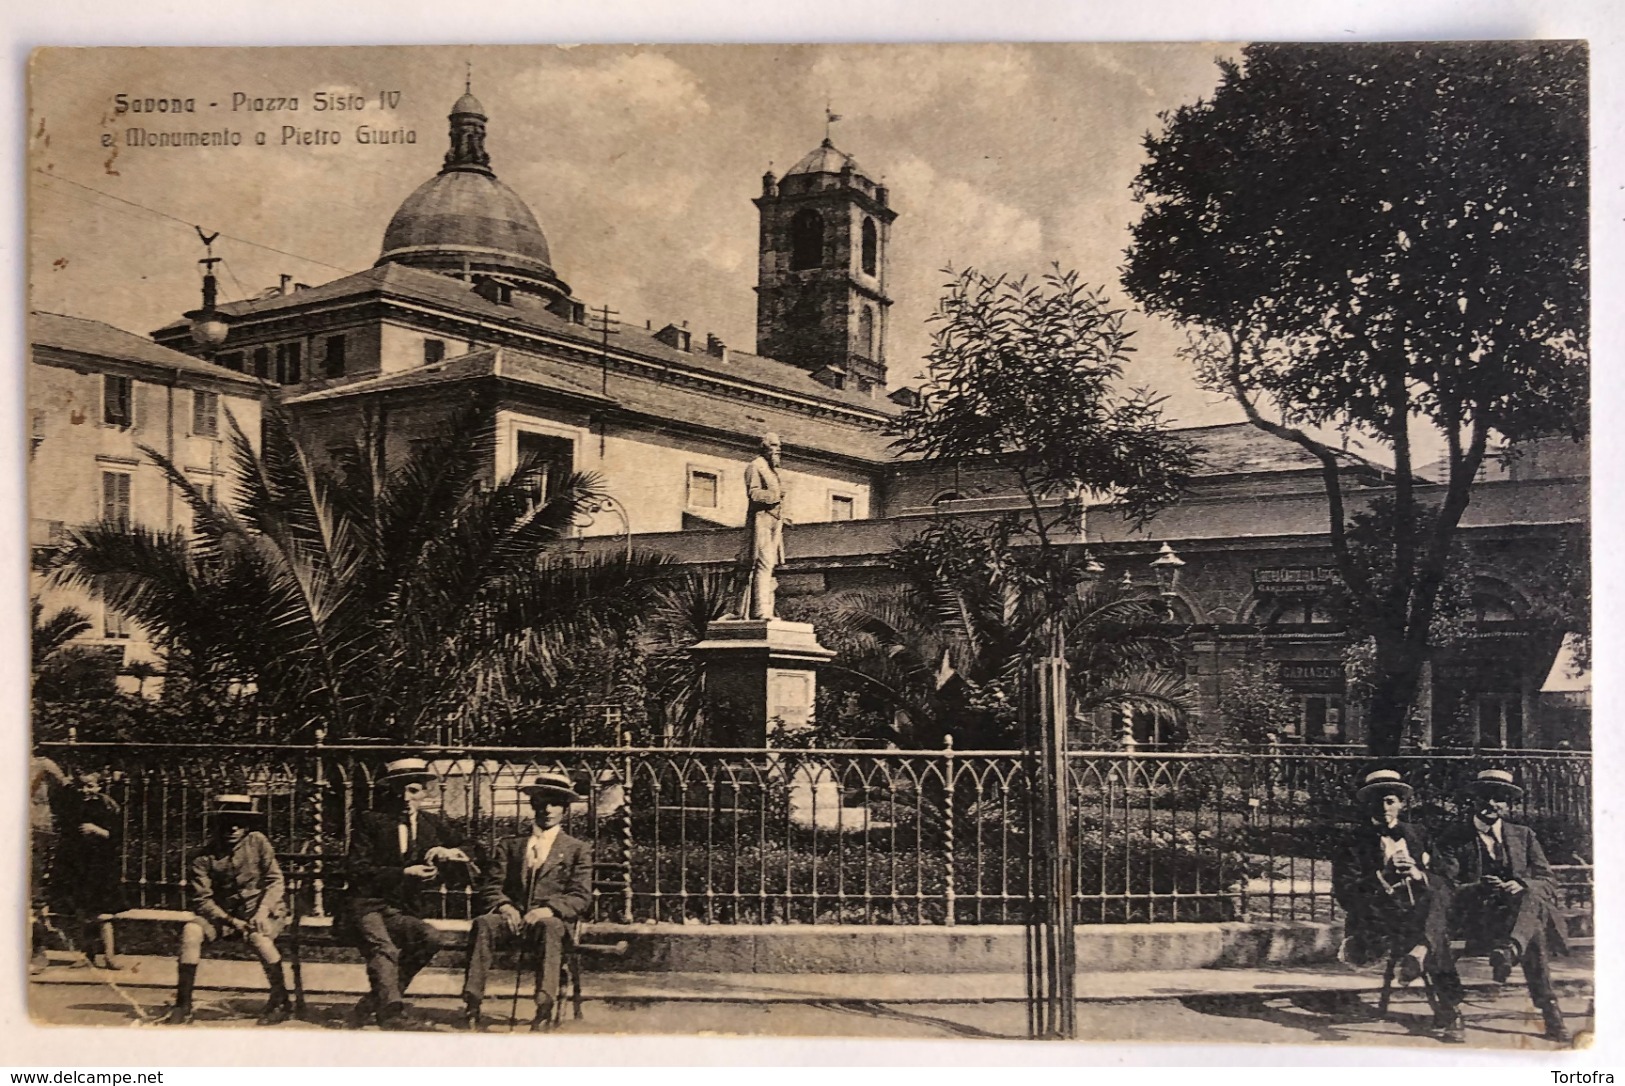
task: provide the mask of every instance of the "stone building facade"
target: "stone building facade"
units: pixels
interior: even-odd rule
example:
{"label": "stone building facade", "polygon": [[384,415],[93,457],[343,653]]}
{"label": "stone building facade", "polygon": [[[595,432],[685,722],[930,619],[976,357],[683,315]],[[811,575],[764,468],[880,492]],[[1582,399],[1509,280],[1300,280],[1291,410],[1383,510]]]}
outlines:
{"label": "stone building facade", "polygon": [[256,446],[259,440],[262,393],[257,382],[102,323],[38,311],[30,318],[31,360],[27,375],[30,503],[29,541],[34,560],[30,588],[47,617],[65,607],[74,607],[91,619],[91,627],[75,643],[110,654],[118,668],[155,657],[140,628],[75,588],[54,585],[42,572],[72,527],[104,521],[168,530],[185,529],[191,522],[191,508],[143,449],[155,449],[179,467],[195,485],[227,504],[233,500],[229,422],[233,420]]}

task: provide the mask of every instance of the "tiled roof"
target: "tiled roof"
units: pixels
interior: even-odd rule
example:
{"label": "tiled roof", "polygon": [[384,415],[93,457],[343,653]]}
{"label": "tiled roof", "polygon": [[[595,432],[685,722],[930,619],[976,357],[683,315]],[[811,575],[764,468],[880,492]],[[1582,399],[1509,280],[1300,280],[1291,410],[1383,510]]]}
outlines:
{"label": "tiled roof", "polygon": [[[1292,472],[1321,468],[1321,461],[1294,442],[1271,435],[1247,422],[1178,429],[1177,433],[1190,439],[1200,450],[1198,475],[1217,475]],[[1344,452],[1339,455],[1350,468],[1366,468],[1375,472],[1388,472],[1392,470],[1357,454]]]}
{"label": "tiled roof", "polygon": [[28,333],[32,344],[90,356],[113,359],[157,368],[170,372],[178,370],[192,376],[203,376],[256,389],[260,384],[257,380],[160,345],[146,338],[99,321],[34,310],[30,315]]}
{"label": "tiled roof", "polygon": [[879,429],[833,416],[812,416],[800,411],[777,408],[765,402],[743,400],[699,385],[667,381],[611,370],[606,395],[600,374],[578,364],[508,348],[485,348],[441,362],[292,397],[286,401],[291,407],[332,402],[386,391],[444,385],[461,381],[496,377],[544,390],[602,402],[658,423],[676,423],[749,439],[773,429],[787,448],[883,463],[892,459],[888,439]]}
{"label": "tiled roof", "polygon": [[[515,305],[498,305],[477,294],[470,284],[434,272],[388,263],[322,285],[260,299],[227,303],[218,308],[230,317],[263,316],[374,292],[393,297],[447,307],[498,325],[510,325],[568,339],[597,351],[602,345],[601,337],[590,329],[564,319],[521,297]],[[680,351],[654,338],[653,331],[623,325],[611,340],[610,349],[731,381],[738,381],[802,398],[859,409],[877,416],[892,416],[901,409],[882,395],[871,398],[849,390],[836,390],[814,380],[809,373],[792,365],[731,348],[726,361],[702,350]],[[183,328],[185,322],[173,322],[159,332]]]}

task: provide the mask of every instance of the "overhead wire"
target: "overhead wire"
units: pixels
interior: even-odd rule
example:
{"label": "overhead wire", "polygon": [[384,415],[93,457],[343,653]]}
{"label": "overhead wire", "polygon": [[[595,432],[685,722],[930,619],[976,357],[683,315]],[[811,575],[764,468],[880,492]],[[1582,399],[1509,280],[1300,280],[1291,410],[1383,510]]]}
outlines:
{"label": "overhead wire", "polygon": [[[61,182],[186,227],[188,231],[197,229],[198,224],[169,213],[60,175],[36,168],[35,172],[49,180]],[[222,231],[220,236],[241,244],[353,275],[357,270],[269,245],[240,236]]]}

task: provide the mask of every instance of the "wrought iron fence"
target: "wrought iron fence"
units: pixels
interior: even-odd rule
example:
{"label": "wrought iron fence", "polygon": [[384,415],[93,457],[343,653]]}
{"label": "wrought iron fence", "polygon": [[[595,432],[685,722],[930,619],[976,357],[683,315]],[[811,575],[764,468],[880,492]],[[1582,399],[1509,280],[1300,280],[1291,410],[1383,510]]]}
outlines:
{"label": "wrought iron fence", "polygon": [[[570,813],[569,832],[593,842],[600,857],[624,862],[630,877],[618,900],[599,902],[600,918],[628,922],[706,923],[1002,924],[1025,920],[1032,872],[1030,762],[1013,752],[593,748],[564,750],[469,748],[432,752],[438,807],[479,854],[505,835],[528,831],[529,809],[517,787],[538,769],[564,768],[577,779],[585,800]],[[1292,751],[1272,754],[1076,753],[1070,759],[1075,916],[1082,923],[1326,918],[1332,914],[1330,851],[1351,818],[1351,783],[1368,761],[1360,755]],[[121,871],[132,901],[147,907],[184,907],[186,856],[204,842],[204,810],[217,791],[246,791],[260,797],[278,851],[344,855],[356,812],[370,806],[375,773],[396,752],[373,746],[202,746],[51,743],[40,748],[71,770],[101,769],[123,811]],[[1585,753],[1506,753],[1492,763],[1511,767],[1528,792],[1516,816],[1536,826],[1556,862],[1590,859],[1591,761]],[[1489,756],[1434,754],[1404,756],[1397,764],[1419,791],[1411,816],[1440,829],[1463,817],[1455,797]],[[442,916],[470,916],[472,890],[442,890]]]}

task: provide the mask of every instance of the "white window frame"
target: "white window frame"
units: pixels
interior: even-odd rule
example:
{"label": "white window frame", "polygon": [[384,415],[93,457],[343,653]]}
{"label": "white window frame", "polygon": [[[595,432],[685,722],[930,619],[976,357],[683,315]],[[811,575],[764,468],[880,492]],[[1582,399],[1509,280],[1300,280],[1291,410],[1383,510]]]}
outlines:
{"label": "white window frame", "polygon": [[118,477],[124,479],[124,513],[122,526],[126,529],[134,526],[134,509],[133,472],[108,469],[104,467],[100,470],[101,482],[100,514],[103,522],[112,521],[107,493],[107,480],[111,477]]}
{"label": "white window frame", "polygon": [[[133,429],[135,425],[136,403],[136,383],[133,377],[116,374],[102,374],[102,414],[101,421],[103,425],[114,429],[127,430]],[[110,400],[109,393],[115,382],[122,382],[122,386],[125,391],[125,416],[122,422],[110,420]]]}
{"label": "white window frame", "polygon": [[[693,510],[704,510],[715,512],[721,508],[722,500],[723,473],[720,468],[703,465],[689,464],[686,469],[685,486],[685,508]],[[711,505],[696,503],[694,484],[696,476],[708,476],[712,481],[714,487]]]}
{"label": "white window frame", "polygon": [[576,470],[580,471],[584,463],[583,450],[587,444],[588,430],[509,412],[499,412],[497,422],[497,446],[494,466],[496,478],[503,481],[509,478],[517,467],[519,434],[526,433],[567,439],[573,443],[572,460]]}
{"label": "white window frame", "polygon": [[[214,438],[219,437],[220,393],[195,388],[192,392],[192,432],[194,436]],[[206,414],[199,411],[203,404],[212,400],[212,404]],[[209,423],[205,426],[199,426],[199,418],[206,418]]]}

